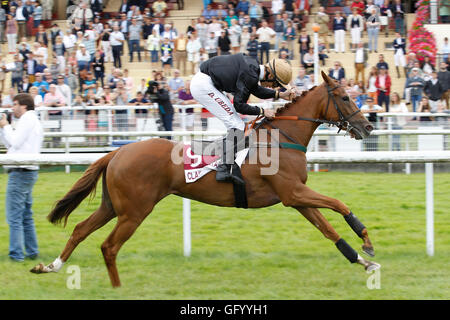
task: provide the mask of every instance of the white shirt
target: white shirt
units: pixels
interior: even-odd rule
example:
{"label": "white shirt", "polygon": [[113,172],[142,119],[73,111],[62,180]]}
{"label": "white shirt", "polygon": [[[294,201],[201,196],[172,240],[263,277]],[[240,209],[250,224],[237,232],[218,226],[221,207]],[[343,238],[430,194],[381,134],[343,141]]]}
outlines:
{"label": "white shirt", "polygon": [[77,61],[84,61],[89,62],[91,60],[91,56],[90,55],[87,51],[87,49],[84,54],[83,54],[81,50],[77,50],[76,53],[76,57]]}
{"label": "white shirt", "polygon": [[264,77],[265,71],[265,67],[262,65],[260,65],[260,69],[259,80],[262,80]]}
{"label": "white shirt", "polygon": [[87,35],[88,35],[88,39],[92,41],[96,40],[96,35],[94,30],[88,29],[84,31],[84,36]]}
{"label": "white shirt", "polygon": [[355,62],[358,63],[364,63],[364,48],[358,48],[355,53]]}
{"label": "white shirt", "polygon": [[[389,112],[396,113],[405,113],[409,112],[408,108],[406,107],[405,103],[402,102],[398,104],[390,104]],[[399,124],[397,125],[402,126],[406,125],[407,121],[406,122],[406,117],[402,117],[396,116],[398,117],[393,117],[394,123]]]}
{"label": "white shirt", "polygon": [[376,76],[371,76],[369,79],[369,86],[367,91],[370,92],[376,92],[377,90],[376,86],[375,85],[376,80]]}
{"label": "white shirt", "polygon": [[2,101],[2,107],[12,107],[13,105],[13,100],[12,100],[13,98],[9,95],[8,95],[4,97]]}
{"label": "white shirt", "polygon": [[63,38],[63,43],[66,49],[70,49],[70,48],[74,47],[74,46],[76,42],[76,36],[72,34],[68,35],[64,35]]}
{"label": "white shirt", "polygon": [[339,75],[339,69],[333,69],[333,78],[338,79]]}
{"label": "white shirt", "polygon": [[69,86],[65,84],[61,84],[63,85],[57,85],[57,86],[56,90],[63,96],[66,102],[67,106],[71,106],[71,104],[72,92]]}
{"label": "white shirt", "polygon": [[41,95],[39,94],[38,94],[34,97],[34,101],[35,107],[38,107],[42,105],[43,103],[43,99]]}
{"label": "white shirt", "polygon": [[34,52],[34,56],[37,57],[41,56],[45,64],[47,63],[48,56],[48,52],[47,48],[44,47],[40,47]]}
{"label": "white shirt", "polygon": [[118,40],[125,40],[123,33],[118,31],[115,31],[110,34],[110,42],[112,46],[118,46],[123,44]]}
{"label": "white shirt", "polygon": [[18,7],[16,10],[16,15],[15,19],[18,21],[24,21],[26,20],[24,15],[23,14],[23,8],[25,7],[21,6],[23,7]]}
{"label": "white shirt", "polygon": [[281,11],[283,8],[283,1],[281,0],[273,0],[272,3],[272,13],[275,14],[281,13]]}
{"label": "white shirt", "polygon": [[449,44],[445,44],[445,42],[442,47],[442,53],[450,53],[450,46]]}
{"label": "white shirt", "polygon": [[275,35],[275,31],[269,27],[262,27],[258,29],[256,33],[259,37],[259,41],[262,42],[270,42],[271,38],[271,36]]}
{"label": "white shirt", "polygon": [[128,31],[128,21],[126,20],[122,20],[120,23],[120,31],[123,33],[127,33]]}
{"label": "white shirt", "polygon": [[[0,130],[0,136],[2,141],[8,150],[6,154],[38,154],[40,153],[43,140],[43,130],[40,122],[34,110],[31,110],[24,113],[19,119],[16,124],[16,129],[14,130],[11,125],[7,125]],[[20,167],[32,170],[38,170],[40,166],[4,166],[4,168]]]}

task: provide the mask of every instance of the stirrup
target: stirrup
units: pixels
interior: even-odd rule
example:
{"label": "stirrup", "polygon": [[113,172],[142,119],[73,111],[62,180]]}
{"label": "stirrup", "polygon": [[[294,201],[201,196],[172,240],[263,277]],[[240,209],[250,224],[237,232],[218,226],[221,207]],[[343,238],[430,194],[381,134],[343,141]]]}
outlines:
{"label": "stirrup", "polygon": [[216,176],[216,181],[223,182],[230,182],[232,179],[232,177],[230,173],[231,167],[231,165],[223,164],[222,164],[217,167]]}

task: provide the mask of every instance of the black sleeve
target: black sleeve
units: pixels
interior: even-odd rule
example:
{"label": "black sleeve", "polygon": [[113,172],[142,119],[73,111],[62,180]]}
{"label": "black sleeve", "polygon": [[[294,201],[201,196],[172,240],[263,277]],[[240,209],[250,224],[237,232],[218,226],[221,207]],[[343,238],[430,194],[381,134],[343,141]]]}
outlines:
{"label": "black sleeve", "polygon": [[241,79],[239,79],[237,85],[238,91],[235,92],[234,97],[233,104],[237,112],[248,115],[259,115],[261,111],[262,110],[258,107],[247,104],[250,94],[250,90],[246,87],[245,80]]}
{"label": "black sleeve", "polygon": [[255,89],[251,91],[251,94],[261,99],[264,99],[275,98],[275,92],[277,91],[267,88],[257,85]]}
{"label": "black sleeve", "polygon": [[261,111],[261,109],[260,108],[256,106],[252,106],[246,103],[250,95],[250,94],[247,88],[242,88],[241,90],[235,93],[234,98],[233,104],[237,112],[247,115],[259,115]]}
{"label": "black sleeve", "polygon": [[430,82],[428,81],[426,81],[425,84],[424,88],[424,92],[428,95],[429,90],[429,86]]}
{"label": "black sleeve", "polygon": [[258,85],[259,79],[249,78],[248,75],[243,74],[238,80],[236,86],[238,89],[234,96],[234,106],[237,112],[248,115],[259,115],[261,112],[261,108],[247,104],[247,101],[251,93],[252,94],[259,98],[263,99],[274,98],[275,96],[275,91]]}

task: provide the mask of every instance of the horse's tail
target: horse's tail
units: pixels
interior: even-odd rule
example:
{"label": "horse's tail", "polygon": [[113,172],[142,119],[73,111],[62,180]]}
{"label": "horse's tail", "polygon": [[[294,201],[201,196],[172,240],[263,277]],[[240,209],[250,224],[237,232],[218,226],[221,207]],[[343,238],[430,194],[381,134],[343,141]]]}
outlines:
{"label": "horse's tail", "polygon": [[67,194],[55,204],[55,206],[46,218],[53,224],[59,224],[64,218],[64,227],[66,224],[69,216],[89,194],[93,193],[94,196],[99,177],[105,172],[110,161],[114,156],[117,150],[109,153],[92,164],[88,168],[84,173],[82,177],[78,180]]}

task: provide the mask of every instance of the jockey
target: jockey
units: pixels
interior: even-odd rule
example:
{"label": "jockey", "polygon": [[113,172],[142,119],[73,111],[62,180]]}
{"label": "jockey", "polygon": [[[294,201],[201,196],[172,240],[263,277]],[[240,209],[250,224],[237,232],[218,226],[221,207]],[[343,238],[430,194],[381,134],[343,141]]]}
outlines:
{"label": "jockey", "polygon": [[[266,65],[261,65],[252,57],[242,54],[215,56],[200,65],[200,70],[191,81],[191,95],[210,112],[224,123],[227,129],[227,136],[224,141],[222,164],[217,167],[216,181],[233,181],[240,184],[245,183],[242,179],[232,174],[231,170],[237,150],[234,141],[236,137],[238,142],[243,139],[245,124],[238,113],[249,115],[264,116],[270,119],[274,117],[275,113],[272,109],[265,109],[247,104],[250,94],[262,99],[279,98],[290,100],[296,95],[289,85],[292,75],[291,65],[284,59],[272,59]],[[233,104],[223,92],[234,94]],[[285,87],[287,91],[279,92],[281,86]]]}

